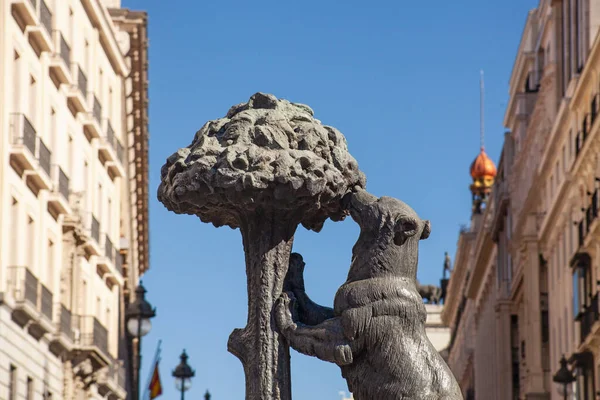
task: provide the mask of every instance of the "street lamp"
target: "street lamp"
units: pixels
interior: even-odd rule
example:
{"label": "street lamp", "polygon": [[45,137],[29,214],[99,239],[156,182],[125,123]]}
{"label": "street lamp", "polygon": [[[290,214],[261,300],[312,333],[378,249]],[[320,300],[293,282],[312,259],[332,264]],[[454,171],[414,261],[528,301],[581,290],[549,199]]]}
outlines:
{"label": "street lamp", "polygon": [[553,381],[557,384],[558,392],[563,396],[564,400],[566,400],[571,393],[571,385],[576,379],[572,372],[568,369],[567,365],[567,361],[563,355],[560,361],[561,367],[553,377]]}
{"label": "street lamp", "polygon": [[137,339],[136,348],[137,353],[134,362],[134,381],[132,387],[133,394],[132,399],[139,400],[140,383],[141,353],[141,338],[149,333],[151,329],[151,324],[150,319],[156,315],[156,311],[145,299],[145,295],[146,291],[141,282],[135,290],[135,301],[129,305],[126,312],[127,322],[127,330],[132,337]]}
{"label": "street lamp", "polygon": [[173,372],[173,376],[175,377],[175,387],[181,391],[181,400],[184,400],[185,394],[192,386],[192,379],[196,373],[189,365],[187,361],[189,358],[184,349],[180,357],[181,361],[177,367]]}

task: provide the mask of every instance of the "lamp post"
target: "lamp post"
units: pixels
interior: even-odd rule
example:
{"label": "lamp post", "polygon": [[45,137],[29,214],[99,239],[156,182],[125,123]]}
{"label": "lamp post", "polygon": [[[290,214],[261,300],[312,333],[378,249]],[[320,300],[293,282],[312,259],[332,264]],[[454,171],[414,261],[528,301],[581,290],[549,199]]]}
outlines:
{"label": "lamp post", "polygon": [[176,385],[177,389],[181,391],[181,400],[184,400],[184,396],[185,392],[191,388],[191,378],[195,376],[195,371],[187,364],[188,357],[184,349],[180,357],[180,363],[175,369],[172,374],[176,379]]}
{"label": "lamp post", "polygon": [[570,384],[572,384],[576,379],[572,372],[568,369],[567,365],[567,361],[563,355],[560,361],[561,366],[553,378],[553,382],[557,383],[557,387],[559,394],[563,395],[564,400],[568,400],[567,399],[571,392]]}
{"label": "lamp post", "polygon": [[136,356],[134,359],[134,371],[133,375],[134,381],[132,387],[133,394],[132,399],[139,400],[140,385],[141,351],[141,339],[151,331],[151,323],[150,319],[156,315],[156,311],[145,299],[145,295],[146,291],[141,282],[135,290],[135,301],[129,305],[126,312],[128,333],[137,340],[136,347]]}

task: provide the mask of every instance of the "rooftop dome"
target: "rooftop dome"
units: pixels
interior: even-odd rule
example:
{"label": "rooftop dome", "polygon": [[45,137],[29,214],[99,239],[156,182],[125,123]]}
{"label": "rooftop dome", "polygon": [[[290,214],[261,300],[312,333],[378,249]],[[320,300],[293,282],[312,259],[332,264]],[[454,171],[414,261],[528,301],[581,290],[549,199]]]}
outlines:
{"label": "rooftop dome", "polygon": [[482,147],[480,152],[471,165],[470,169],[470,173],[473,179],[476,180],[484,178],[495,178],[497,174],[497,170],[494,163],[485,152],[484,148]]}

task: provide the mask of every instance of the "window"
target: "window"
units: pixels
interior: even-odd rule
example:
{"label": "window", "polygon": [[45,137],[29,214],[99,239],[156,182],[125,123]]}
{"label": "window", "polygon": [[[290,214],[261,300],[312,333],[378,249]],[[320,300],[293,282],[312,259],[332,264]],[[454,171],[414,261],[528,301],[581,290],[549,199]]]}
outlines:
{"label": "window", "polygon": [[71,135],[68,136],[67,147],[67,156],[65,162],[66,160],[67,165],[66,167],[67,173],[70,177],[72,176],[73,162],[74,153],[73,152],[73,139]]}
{"label": "window", "polygon": [[54,244],[52,240],[48,240],[48,250],[47,259],[48,267],[46,279],[46,285],[50,291],[54,292],[53,281],[54,283],[55,260],[55,248]]}
{"label": "window", "polygon": [[33,400],[34,396],[34,389],[33,380],[31,377],[27,377],[27,385],[26,389],[27,389],[26,395],[26,399],[29,400]]}
{"label": "window", "polygon": [[11,364],[9,370],[9,375],[8,400],[16,400],[17,384],[17,367]]}
{"label": "window", "polygon": [[83,280],[85,281],[82,281],[81,293],[80,300],[81,298],[80,308],[81,306],[80,311],[81,315],[88,315],[87,304],[87,296],[88,290],[87,285],[87,281]]}
{"label": "window", "polygon": [[[29,246],[33,246],[36,242],[35,233],[35,222],[31,216],[28,216],[27,230],[26,235],[25,243]],[[25,251],[26,257],[26,266],[32,270],[35,270],[34,265],[34,256],[35,250],[34,252],[32,248],[31,251]]]}
{"label": "window", "polygon": [[107,207],[107,233],[110,235],[108,236],[112,235],[112,201],[109,197]]}
{"label": "window", "polygon": [[85,203],[86,211],[91,211],[90,207],[89,188],[89,166],[88,162],[84,160],[84,164],[82,182],[82,186],[85,192],[84,205]]}
{"label": "window", "polygon": [[19,53],[15,51],[14,53],[13,64],[12,76],[13,84],[13,102],[15,109],[14,111],[18,112],[22,112],[21,105],[20,100],[21,102],[21,61]]}
{"label": "window", "polygon": [[19,264],[18,256],[19,252],[18,243],[19,245],[19,205],[18,201],[14,198],[12,198],[11,212],[9,216],[10,221],[9,223],[11,235],[9,235],[10,239],[10,246],[9,250],[10,254],[9,259],[12,265],[15,266]]}
{"label": "window", "polygon": [[112,105],[113,99],[113,92],[112,87],[109,87],[108,94],[107,106],[108,118],[112,120],[113,116],[113,109]]}
{"label": "window", "polygon": [[103,208],[103,202],[102,189],[102,185],[100,184],[98,185],[97,200],[97,216],[99,221],[101,221]]}
{"label": "window", "polygon": [[34,77],[30,75],[29,92],[29,97],[28,99],[29,103],[28,114],[30,121],[34,126],[37,126],[36,121],[36,113],[37,109],[36,105],[37,95],[37,83]]}

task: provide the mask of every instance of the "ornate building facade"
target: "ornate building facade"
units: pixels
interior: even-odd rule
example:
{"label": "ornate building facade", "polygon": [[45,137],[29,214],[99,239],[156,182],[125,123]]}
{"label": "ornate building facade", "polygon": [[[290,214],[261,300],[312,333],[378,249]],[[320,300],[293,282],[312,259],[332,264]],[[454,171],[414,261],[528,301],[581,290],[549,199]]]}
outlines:
{"label": "ornate building facade", "polygon": [[598,224],[598,193],[600,189],[600,124],[597,117],[600,110],[600,3],[589,0],[541,0],[537,8],[529,13],[510,80],[510,98],[505,117],[506,134],[495,181],[481,213],[474,212],[470,228],[460,233],[453,274],[448,285],[446,302],[442,317],[453,331],[449,352],[449,364],[468,398],[498,400],[521,399],[563,399],[552,380],[563,355],[569,360],[569,367],[577,379],[569,388],[569,399],[585,400],[597,398],[600,387],[600,318],[598,299],[600,276],[600,238]]}
{"label": "ornate building facade", "polygon": [[131,353],[125,331],[124,311],[142,274],[148,269],[148,204],[147,53],[146,14],[120,8],[120,0],[0,0],[0,211],[0,399],[125,399],[128,391],[127,370]]}

